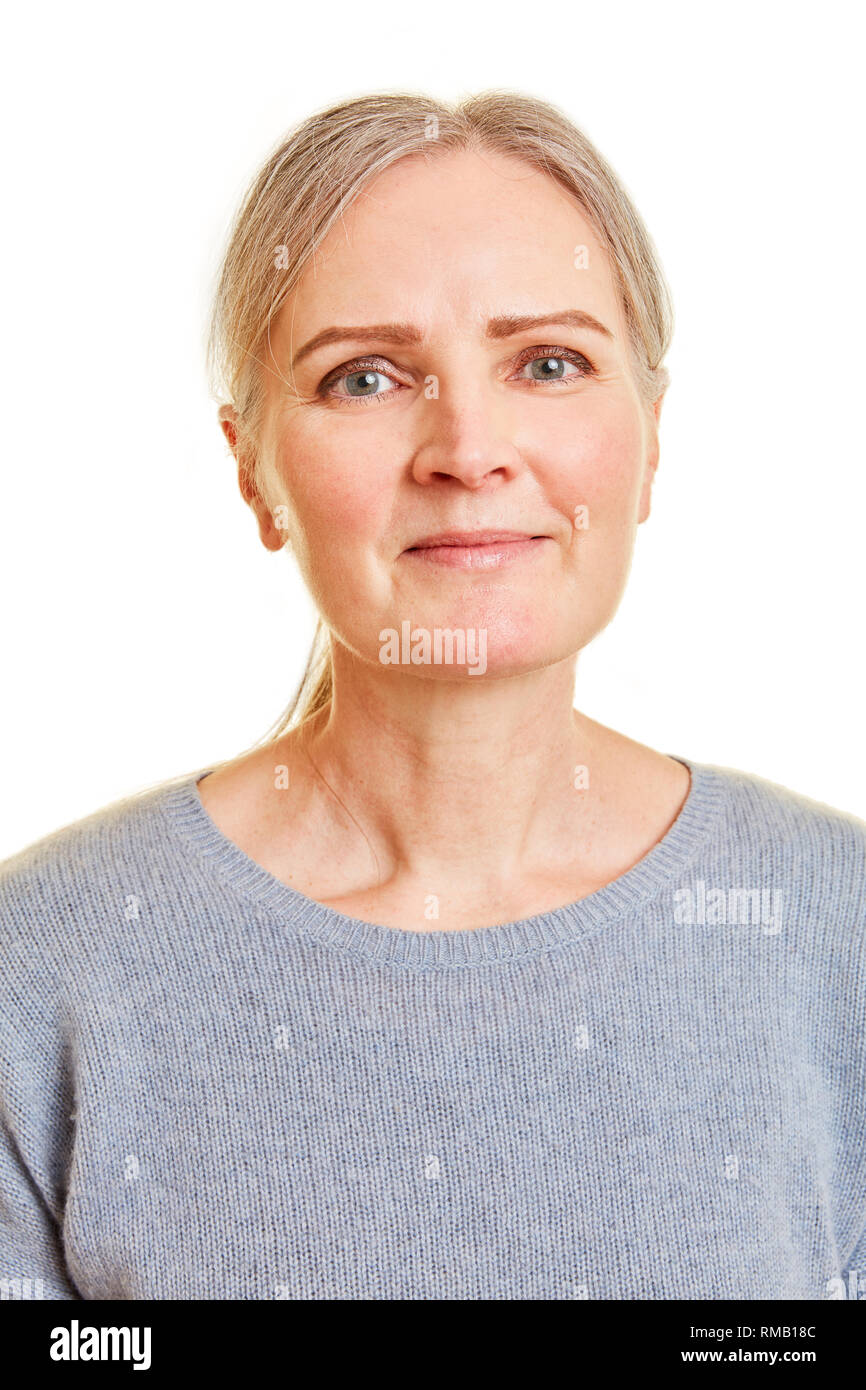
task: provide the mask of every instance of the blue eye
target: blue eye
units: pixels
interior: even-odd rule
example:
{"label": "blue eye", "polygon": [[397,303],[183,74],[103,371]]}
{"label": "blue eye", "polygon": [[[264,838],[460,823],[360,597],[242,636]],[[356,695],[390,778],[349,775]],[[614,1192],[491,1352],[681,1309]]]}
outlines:
{"label": "blue eye", "polygon": [[[393,394],[395,390],[383,391],[379,388],[380,381],[392,381],[396,380],[380,369],[376,362],[356,361],[348,364],[348,370],[344,367],[339,369],[322,383],[322,390],[324,394],[336,399],[341,403],[349,400],[354,401],[377,400],[388,394]],[[347,389],[339,392],[333,389],[340,382],[347,383]]]}
{"label": "blue eye", "polygon": [[540,367],[545,369],[532,377],[532,381],[563,381],[564,376],[572,374],[564,372],[564,367],[575,367],[574,375],[581,376],[576,364],[567,357],[534,357],[524,364],[528,367]]}
{"label": "blue eye", "polygon": [[[347,394],[355,396],[365,396],[377,394],[376,384],[379,379],[388,379],[385,374],[377,370],[365,369],[365,370],[346,374],[337,380],[345,380],[350,385]],[[354,381],[358,383],[357,389],[353,391],[351,384]]]}
{"label": "blue eye", "polygon": [[[528,367],[541,369],[523,380],[530,380],[534,383],[555,382],[588,375],[593,370],[587,360],[580,354],[562,351],[555,352],[533,349],[534,356],[524,361],[521,373]],[[567,365],[576,369],[568,372],[564,369]]]}
{"label": "blue eye", "polygon": [[[356,359],[343,365],[324,379],[319,388],[319,395],[341,405],[358,402],[382,402],[388,395],[400,393],[408,387],[382,368],[383,358]],[[595,368],[583,354],[571,349],[548,345],[528,349],[520,356],[517,376],[508,379],[525,381],[534,388],[547,384],[555,384],[595,376]],[[382,382],[392,382],[391,389],[382,389]],[[345,390],[335,390],[340,382],[346,382]],[[523,375],[527,367],[533,369],[530,376]]]}

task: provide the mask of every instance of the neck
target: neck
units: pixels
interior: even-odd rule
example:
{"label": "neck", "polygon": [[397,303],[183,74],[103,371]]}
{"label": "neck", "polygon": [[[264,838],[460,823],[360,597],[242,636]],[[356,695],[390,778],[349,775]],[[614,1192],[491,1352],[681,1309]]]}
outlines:
{"label": "neck", "polygon": [[333,815],[361,827],[383,876],[437,877],[446,867],[451,888],[468,882],[502,884],[519,872],[553,870],[571,862],[598,829],[600,801],[578,769],[586,768],[603,788],[611,733],[573,708],[575,659],[525,674],[497,680],[488,677],[452,682],[374,671],[335,643],[333,696],[330,706],[286,740],[286,747],[303,753],[315,775],[316,797],[330,798]]}

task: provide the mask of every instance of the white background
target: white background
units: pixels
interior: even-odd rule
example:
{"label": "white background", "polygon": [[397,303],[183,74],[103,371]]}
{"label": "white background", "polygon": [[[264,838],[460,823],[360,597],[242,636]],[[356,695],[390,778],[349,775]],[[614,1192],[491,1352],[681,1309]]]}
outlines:
{"label": "white background", "polygon": [[3,781],[0,857],[132,791],[246,750],[285,708],[305,664],[315,616],[289,556],[265,552],[241,495],[204,378],[204,334],[209,298],[231,216],[249,181],[281,133],[320,106],[365,92],[405,88],[447,98],[506,86],[557,103],[597,144],[631,192],[660,251],[678,312],[652,517],[641,527],[629,587],[617,618],[579,660],[576,703],[589,714],[663,751],[748,770],[866,818],[863,718],[863,535],[866,518],[862,40],[859,4],[730,4],[708,10],[692,3],[396,5],[245,3],[41,6],[7,12],[2,111],[6,150],[2,234],[4,504],[0,548],[4,600]]}

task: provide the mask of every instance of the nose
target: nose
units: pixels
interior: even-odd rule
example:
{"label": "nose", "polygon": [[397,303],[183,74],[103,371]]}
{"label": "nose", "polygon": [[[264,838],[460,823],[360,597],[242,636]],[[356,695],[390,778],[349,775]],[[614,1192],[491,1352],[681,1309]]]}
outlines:
{"label": "nose", "polygon": [[413,476],[418,483],[427,484],[441,478],[454,478],[470,489],[477,490],[494,481],[503,482],[517,475],[523,467],[519,451],[513,441],[513,422],[508,402],[500,397],[493,386],[470,378],[465,372],[459,386],[450,379],[434,378],[436,394],[424,397],[422,441],[415,453],[412,468]]}

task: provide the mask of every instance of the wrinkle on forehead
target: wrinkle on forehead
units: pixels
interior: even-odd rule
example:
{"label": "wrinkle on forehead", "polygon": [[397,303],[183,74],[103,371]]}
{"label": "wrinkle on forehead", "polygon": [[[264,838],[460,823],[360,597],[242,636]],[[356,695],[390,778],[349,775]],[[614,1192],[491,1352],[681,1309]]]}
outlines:
{"label": "wrinkle on forehead", "polygon": [[[431,332],[482,332],[487,319],[503,313],[545,311],[568,305],[587,309],[624,340],[627,335],[623,311],[608,255],[575,198],[549,176],[505,156],[463,151],[440,155],[426,163],[413,156],[379,174],[328,234],[280,312],[276,325],[282,347],[290,352],[329,324],[408,320]],[[575,267],[575,252],[585,246],[587,267]]]}

